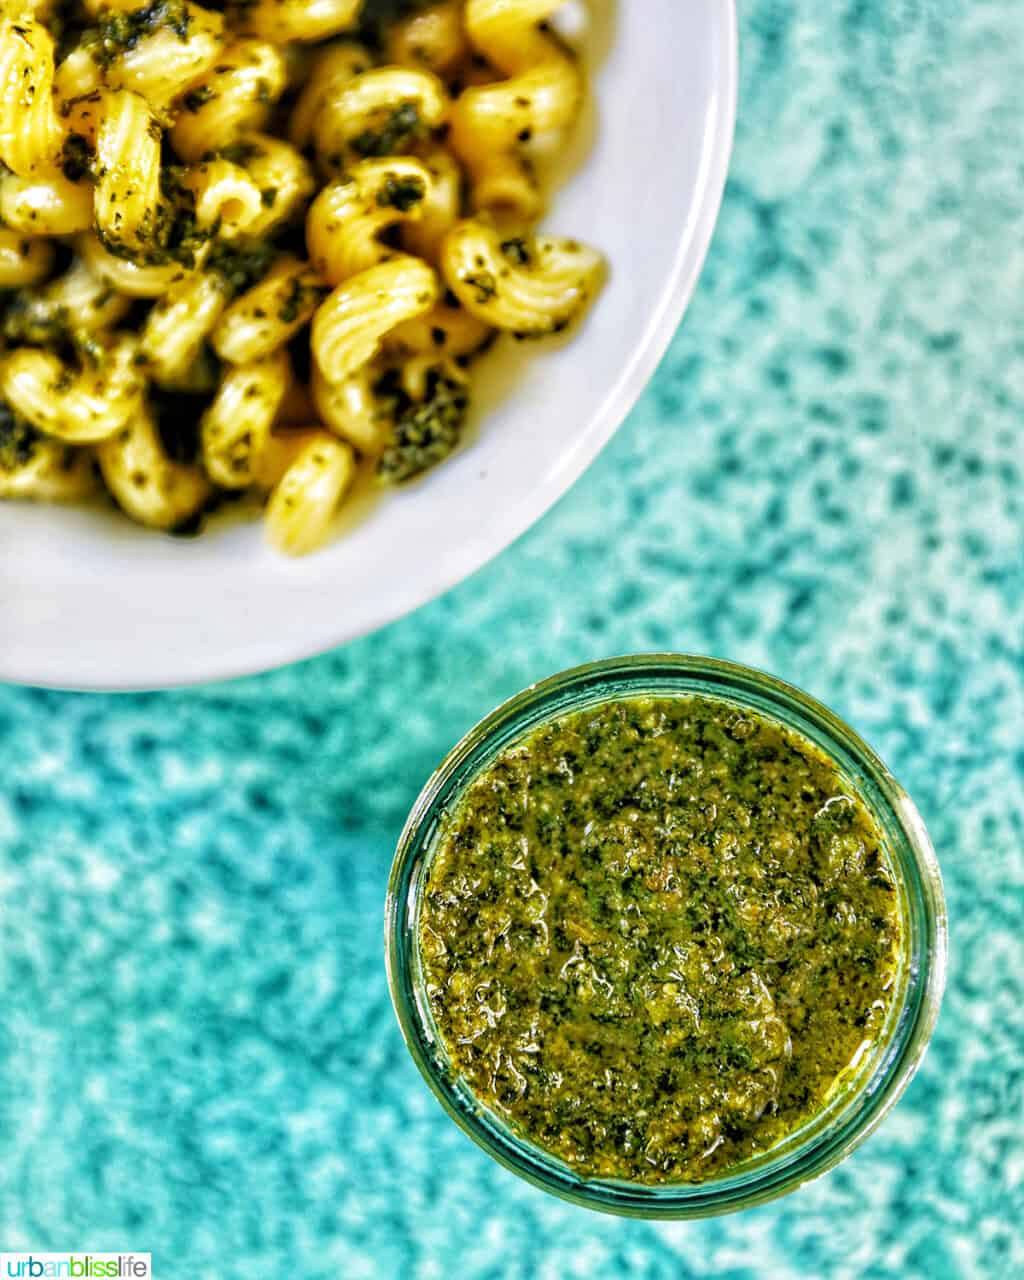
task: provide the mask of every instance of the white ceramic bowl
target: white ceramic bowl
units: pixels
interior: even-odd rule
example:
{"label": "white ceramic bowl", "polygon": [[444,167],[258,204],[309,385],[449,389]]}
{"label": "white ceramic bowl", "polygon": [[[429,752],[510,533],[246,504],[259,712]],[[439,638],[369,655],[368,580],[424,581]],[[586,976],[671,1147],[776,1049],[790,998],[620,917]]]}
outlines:
{"label": "white ceramic bowl", "polygon": [[144,531],[101,511],[0,504],[0,678],[39,685],[99,689],[153,688],[241,675],[312,655],[381,626],[433,598],[485,563],[535,522],[585,469],[631,409],[671,338],[692,293],[709,244],[721,199],[733,134],[737,75],[735,8],[732,0],[589,0],[593,118],[582,125],[577,168],[558,195],[544,226],[598,245],[610,259],[610,281],[581,330],[566,344],[502,344],[489,356],[477,407],[478,428],[458,455],[414,486],[386,496],[347,519],[345,533],[320,553],[292,562],[266,548],[258,521],[216,521],[199,540],[180,540]]}

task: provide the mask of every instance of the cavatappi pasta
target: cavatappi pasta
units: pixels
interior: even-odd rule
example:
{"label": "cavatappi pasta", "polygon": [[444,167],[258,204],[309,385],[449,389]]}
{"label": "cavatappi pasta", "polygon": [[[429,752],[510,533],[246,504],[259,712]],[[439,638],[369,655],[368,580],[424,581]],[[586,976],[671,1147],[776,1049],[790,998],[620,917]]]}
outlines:
{"label": "cavatappi pasta", "polygon": [[245,490],[264,498],[269,541],[287,554],[302,554],[321,544],[360,470],[389,485],[409,480],[446,458],[461,440],[470,394],[469,364],[502,331],[523,339],[561,331],[579,316],[600,286],[602,258],[579,242],[535,231],[543,200],[531,160],[536,145],[557,146],[578,113],[584,82],[575,56],[550,25],[562,0],[91,0],[2,0],[0,20],[0,498],[72,503],[104,491],[128,517],[151,528],[190,533],[216,504]]}

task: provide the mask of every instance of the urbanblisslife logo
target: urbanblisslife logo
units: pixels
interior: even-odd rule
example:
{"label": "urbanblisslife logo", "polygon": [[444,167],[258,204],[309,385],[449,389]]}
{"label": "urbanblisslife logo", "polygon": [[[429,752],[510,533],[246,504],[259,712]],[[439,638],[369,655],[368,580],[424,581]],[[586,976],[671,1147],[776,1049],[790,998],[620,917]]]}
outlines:
{"label": "urbanblisslife logo", "polygon": [[117,1280],[150,1280],[153,1274],[150,1253],[129,1254],[113,1253],[92,1254],[84,1252],[67,1253],[13,1252],[0,1252],[0,1280],[13,1276],[22,1280],[45,1280],[50,1277],[66,1280],[104,1280],[111,1277]]}

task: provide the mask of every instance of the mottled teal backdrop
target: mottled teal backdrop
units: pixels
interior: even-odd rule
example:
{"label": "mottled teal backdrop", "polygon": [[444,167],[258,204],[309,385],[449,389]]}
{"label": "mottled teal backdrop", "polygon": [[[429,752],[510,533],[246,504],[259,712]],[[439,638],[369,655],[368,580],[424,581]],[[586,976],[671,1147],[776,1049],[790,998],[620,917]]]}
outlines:
{"label": "mottled teal backdrop", "polygon": [[[651,389],[599,463],[542,524],[483,573],[415,616],[331,656],[257,679],[178,694],[121,698],[0,690],[2,971],[0,1027],[0,1247],[152,1250],[158,1277],[271,1275],[535,1280],[636,1275],[654,1280],[1024,1276],[1024,494],[1022,479],[1024,236],[1024,13],[1019,0],[753,0],[743,6],[743,84],[737,152],[719,230],[693,307]],[[874,743],[917,799],[939,847],[952,913],[952,978],[931,1055],[884,1129],[838,1171],[785,1201],[729,1220],[660,1226],[603,1219],[549,1200],[491,1164],[446,1120],[407,1059],[389,1007],[381,958],[382,898],[393,842],[421,782],[452,742],[501,698],[566,664],[622,651],[671,648],[722,655],[769,668],[828,701]]]}

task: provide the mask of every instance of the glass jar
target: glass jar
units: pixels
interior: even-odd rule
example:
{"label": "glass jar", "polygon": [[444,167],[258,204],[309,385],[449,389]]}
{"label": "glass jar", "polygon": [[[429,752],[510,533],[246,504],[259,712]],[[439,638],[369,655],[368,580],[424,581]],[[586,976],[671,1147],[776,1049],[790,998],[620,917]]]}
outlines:
{"label": "glass jar", "polygon": [[[872,1133],[906,1088],[923,1057],[938,1015],[945,977],[947,925],[940,871],[928,835],[913,803],[872,750],[848,726],[810,696],[762,672],[713,659],[675,655],[651,655],[606,660],[564,672],[525,690],[485,718],[453,749],[422,790],[402,833],[389,882],[385,924],[389,985],[404,1038],[421,1072],[451,1117],[492,1157],[536,1186],[585,1207],[637,1217],[686,1218],[725,1213],[756,1205],[787,1193],[834,1167]],[[830,759],[873,814],[886,839],[888,857],[897,888],[902,924],[902,947],[895,993],[886,1023],[876,1043],[824,1109],[774,1147],[724,1175],[705,1182],[652,1185],[582,1177],[523,1137],[476,1099],[449,1065],[426,998],[417,942],[420,894],[446,815],[456,807],[467,785],[504,750],[550,719],[623,697],[700,695],[759,712],[812,740]]]}

